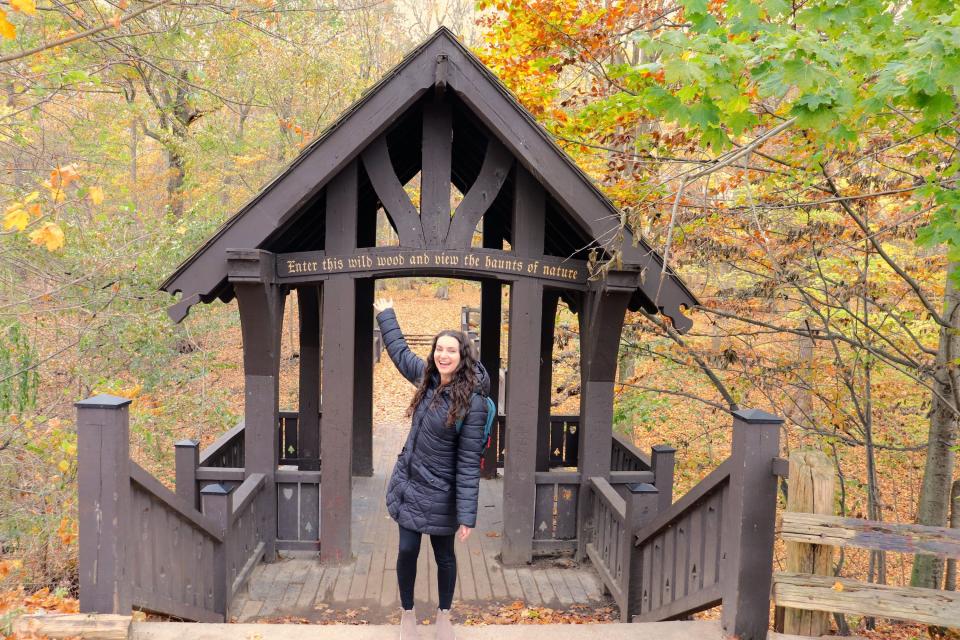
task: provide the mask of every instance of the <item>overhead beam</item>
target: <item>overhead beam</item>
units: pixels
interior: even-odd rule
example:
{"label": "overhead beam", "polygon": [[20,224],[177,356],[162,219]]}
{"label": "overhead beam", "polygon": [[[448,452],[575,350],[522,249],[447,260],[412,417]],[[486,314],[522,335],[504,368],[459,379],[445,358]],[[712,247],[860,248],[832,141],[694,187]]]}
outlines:
{"label": "overhead beam", "polygon": [[424,104],[423,110],[422,152],[421,169],[421,196],[420,219],[423,231],[424,245],[429,248],[437,248],[442,246],[450,225],[452,150],[452,119],[450,102],[438,96]]}
{"label": "overhead beam", "polygon": [[[393,222],[398,234],[401,247],[424,248],[424,236],[420,216],[398,178],[391,162],[385,136],[381,136],[372,142],[362,153],[362,159],[367,173],[386,212]],[[328,206],[327,219],[339,213]]]}
{"label": "overhead beam", "polygon": [[470,248],[473,234],[478,224],[498,195],[513,165],[514,158],[501,143],[491,136],[489,140],[480,173],[455,211],[446,239],[446,246],[450,248]]}

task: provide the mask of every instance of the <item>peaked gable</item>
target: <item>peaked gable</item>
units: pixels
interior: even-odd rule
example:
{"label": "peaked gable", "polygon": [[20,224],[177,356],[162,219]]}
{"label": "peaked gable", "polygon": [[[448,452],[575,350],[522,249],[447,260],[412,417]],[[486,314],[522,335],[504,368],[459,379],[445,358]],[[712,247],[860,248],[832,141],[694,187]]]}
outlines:
{"label": "peaked gable", "polygon": [[[324,187],[350,163],[360,158],[369,180],[391,218],[405,247],[462,246],[507,179],[510,164],[530,174],[543,188],[557,212],[558,236],[574,235],[582,250],[598,249],[608,256],[618,248],[623,265],[643,269],[646,276],[631,306],[665,313],[682,332],[691,324],[679,309],[696,305],[696,300],[675,274],[663,268],[662,259],[639,237],[636,248],[630,230],[620,226],[620,212],[488,69],[445,28],[440,28],[432,37],[411,52],[229,220],[160,286],[163,291],[184,294],[172,315],[178,322],[193,303],[232,298],[232,289],[227,279],[227,248],[264,248],[315,206]],[[419,215],[406,196],[396,158],[387,147],[385,135],[414,108],[432,109],[429,93],[449,90],[490,135],[481,167],[477,168],[471,186],[446,229],[436,209],[443,206],[442,189],[449,189],[449,168],[446,181],[433,179],[428,163],[442,165],[448,159],[431,157],[421,166],[423,203]],[[432,134],[424,129],[424,145]],[[425,112],[423,122],[433,122]],[[446,117],[441,109],[435,117]]]}

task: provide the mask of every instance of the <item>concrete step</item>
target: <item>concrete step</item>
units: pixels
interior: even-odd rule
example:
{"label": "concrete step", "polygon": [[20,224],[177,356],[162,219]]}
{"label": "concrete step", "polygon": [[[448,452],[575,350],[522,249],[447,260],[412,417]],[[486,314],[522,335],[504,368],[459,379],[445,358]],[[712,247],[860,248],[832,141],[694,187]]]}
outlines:
{"label": "concrete step", "polygon": [[[210,624],[155,622],[134,622],[131,629],[129,640],[399,640],[399,626],[389,625],[302,625],[280,624]],[[456,626],[457,640],[637,640],[645,639],[668,640],[721,640],[722,635],[718,621],[679,621],[669,622],[634,624],[524,625]],[[434,628],[424,624],[420,629],[421,640],[435,640]],[[799,636],[788,636],[771,632],[767,640],[800,640]]]}

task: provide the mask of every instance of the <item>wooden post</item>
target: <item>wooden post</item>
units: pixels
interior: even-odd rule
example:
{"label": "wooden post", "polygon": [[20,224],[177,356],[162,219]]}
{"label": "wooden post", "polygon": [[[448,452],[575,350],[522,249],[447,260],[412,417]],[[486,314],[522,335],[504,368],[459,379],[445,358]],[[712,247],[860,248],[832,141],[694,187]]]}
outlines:
{"label": "wooden post", "polygon": [[299,404],[298,419],[300,470],[318,470],[320,466],[319,454],[320,438],[320,301],[319,287],[314,286],[304,286],[297,289],[299,313],[300,360],[299,365]]}
{"label": "wooden post", "polygon": [[80,611],[131,615],[132,580],[128,572],[127,546],[131,541],[132,533],[130,519],[131,500],[129,446],[129,399],[102,394],[77,402],[78,467]]}
{"label": "wooden post", "polygon": [[[960,480],[955,480],[952,485],[951,496],[951,514],[949,524],[950,528],[955,529],[960,529]],[[948,559],[946,569],[945,590],[956,591],[958,586],[957,563],[957,559]]]}
{"label": "wooden post", "polygon": [[593,499],[589,478],[597,476],[609,479],[611,461],[614,387],[621,331],[628,302],[633,289],[607,289],[604,282],[588,292],[580,308],[581,364],[580,428],[578,433],[581,486],[578,498],[577,558],[586,557],[586,545],[593,535],[594,522],[592,509]]}
{"label": "wooden post", "polygon": [[[499,402],[500,394],[500,343],[502,294],[501,283],[496,280],[482,280],[481,285],[480,359],[490,378],[490,396],[498,406],[498,412],[504,411],[505,407]],[[497,446],[491,446],[486,452],[482,474],[484,478],[495,478],[497,474]]]}
{"label": "wooden post", "polygon": [[[323,436],[321,440],[322,473],[320,527],[321,561],[339,564],[351,560],[351,528],[355,365],[357,294],[357,283],[348,273],[331,276],[324,284],[322,321]],[[357,196],[357,163],[352,161],[327,185],[326,247],[327,251],[348,251],[356,248],[358,211]]]}
{"label": "wooden post", "polygon": [[[506,432],[503,504],[504,522],[501,557],[503,564],[515,565],[531,562],[534,530],[536,488],[535,479],[539,417],[539,403],[531,400],[538,398],[540,369],[538,355],[540,350],[544,291],[541,281],[522,278],[510,284],[510,321],[508,362],[510,370],[506,401]],[[543,255],[545,227],[545,194],[542,186],[519,164],[515,173],[515,188],[512,226],[514,251],[518,257],[526,258]]]}
{"label": "wooden post", "polygon": [[536,471],[548,471],[550,467],[551,450],[550,443],[551,426],[550,424],[552,385],[554,334],[557,310],[559,299],[559,292],[552,290],[545,290],[543,297],[543,309],[541,334],[540,339],[540,384],[538,393],[539,415],[536,467]]}
{"label": "wooden post", "polygon": [[185,439],[175,443],[175,491],[177,496],[181,498],[193,509],[199,509],[199,497],[196,476],[196,470],[199,465],[199,444],[196,440]]}
{"label": "wooden post", "polygon": [[506,416],[507,422],[505,451],[503,503],[504,525],[501,558],[504,565],[518,565],[532,561],[532,543],[534,531],[536,485],[535,480],[539,407],[531,398],[536,398],[539,390],[539,363],[535,355],[539,350],[543,289],[538,281],[523,279],[511,284],[510,307],[509,359],[510,374],[506,392]]}
{"label": "wooden post", "polygon": [[658,513],[660,500],[658,487],[647,483],[627,484],[625,521],[626,525],[619,557],[623,563],[623,577],[622,584],[623,592],[626,596],[627,605],[621,612],[621,622],[630,622],[633,615],[640,613],[642,559],[634,545],[634,537],[637,531]]}
{"label": "wooden post", "polygon": [[260,528],[265,550],[264,556],[266,563],[276,560],[276,531],[277,503],[275,474],[279,459],[279,378],[281,339],[286,292],[276,283],[276,265],[273,253],[257,250],[228,250],[228,267],[230,280],[233,284],[239,306],[243,344],[245,394],[245,425],[244,434],[245,478],[256,473],[264,473],[265,483]]}
{"label": "wooden post", "polygon": [[654,483],[659,491],[659,510],[663,511],[669,508],[672,502],[676,449],[667,445],[656,445],[651,448],[651,463],[654,476]]}
{"label": "wooden post", "polygon": [[218,525],[224,537],[223,542],[215,546],[214,563],[214,611],[226,615],[227,601],[230,587],[227,574],[227,550],[229,533],[228,529],[230,514],[230,490],[220,483],[214,483],[204,487],[201,491],[202,512]]}
{"label": "wooden post", "polygon": [[[835,473],[833,464],[823,452],[816,450],[798,450],[791,453],[789,460],[789,488],[786,511],[834,516]],[[833,546],[786,542],[786,571],[790,572],[828,576],[832,574]],[[830,614],[826,612],[784,608],[784,632],[789,634],[818,637],[827,634],[830,628]]]}
{"label": "wooden post", "polygon": [[375,321],[375,316],[373,308],[375,282],[372,278],[356,280],[355,344],[354,353],[355,357],[354,370],[355,379],[354,386],[353,475],[369,477],[373,475],[373,368],[370,364],[373,358],[373,343],[371,338]]}
{"label": "wooden post", "polygon": [[723,583],[721,624],[725,634],[743,640],[762,640],[766,638],[769,623],[778,476],[774,475],[773,462],[779,452],[779,434],[783,419],[760,410],[740,410],[733,413],[734,419],[730,461],[731,467],[729,491],[723,511],[721,577]]}

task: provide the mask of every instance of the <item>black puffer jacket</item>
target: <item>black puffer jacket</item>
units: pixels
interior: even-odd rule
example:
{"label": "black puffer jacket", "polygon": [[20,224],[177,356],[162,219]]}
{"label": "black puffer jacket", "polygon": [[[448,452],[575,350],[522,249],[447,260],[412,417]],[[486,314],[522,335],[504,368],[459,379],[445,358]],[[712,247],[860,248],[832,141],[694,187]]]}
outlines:
{"label": "black puffer jacket", "polygon": [[[448,389],[439,390],[440,396],[433,402],[439,383],[439,377],[435,376],[412,417],[412,425],[405,444],[399,455],[387,489],[386,502],[390,516],[405,528],[433,535],[449,535],[455,533],[461,524],[473,528],[476,524],[479,484],[480,458],[483,446],[483,430],[486,419],[486,404],[483,397],[489,392],[489,378],[484,368],[477,363],[478,388],[458,434],[456,426],[446,426],[450,398]],[[427,364],[408,348],[393,310],[388,309],[378,314],[377,318],[386,350],[402,375],[415,385],[419,385]]]}

